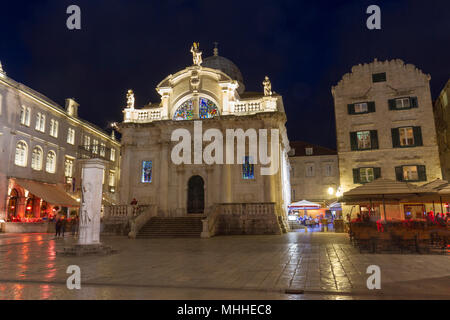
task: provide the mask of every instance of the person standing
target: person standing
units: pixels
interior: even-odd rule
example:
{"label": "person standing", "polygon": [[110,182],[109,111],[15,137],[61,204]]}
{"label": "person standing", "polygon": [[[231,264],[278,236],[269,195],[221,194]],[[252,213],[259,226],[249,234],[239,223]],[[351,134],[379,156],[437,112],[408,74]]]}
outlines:
{"label": "person standing", "polygon": [[72,234],[74,237],[77,233],[78,225],[78,216],[75,216],[72,220],[71,227]]}
{"label": "person standing", "polygon": [[56,238],[60,236],[61,230],[61,220],[58,216],[56,219],[55,228],[55,236]]}
{"label": "person standing", "polygon": [[63,216],[61,219],[61,225],[62,237],[64,237],[66,225],[66,221],[67,222],[65,218]]}

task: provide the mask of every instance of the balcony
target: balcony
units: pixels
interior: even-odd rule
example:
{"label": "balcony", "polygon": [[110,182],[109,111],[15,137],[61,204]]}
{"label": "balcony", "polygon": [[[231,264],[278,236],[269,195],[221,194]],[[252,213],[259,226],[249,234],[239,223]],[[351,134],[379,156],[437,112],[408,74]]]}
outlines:
{"label": "balcony", "polygon": [[111,148],[109,148],[99,145],[94,145],[90,144],[92,145],[82,145],[78,146],[77,157],[77,159],[92,159],[97,158],[108,161],[112,161],[111,158]]}

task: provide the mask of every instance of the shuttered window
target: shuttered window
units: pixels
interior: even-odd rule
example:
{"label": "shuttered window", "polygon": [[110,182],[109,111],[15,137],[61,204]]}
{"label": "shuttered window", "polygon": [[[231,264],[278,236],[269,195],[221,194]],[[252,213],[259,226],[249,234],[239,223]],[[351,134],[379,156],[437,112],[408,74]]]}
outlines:
{"label": "shuttered window", "polygon": [[427,180],[426,173],[426,167],[423,165],[403,165],[405,166],[401,166],[395,167],[396,179],[399,181],[408,181],[410,182],[425,181]]}
{"label": "shuttered window", "polygon": [[370,182],[381,177],[381,168],[377,167],[365,167],[361,168],[357,168],[353,169],[353,179],[355,184],[362,184]]}
{"label": "shuttered window", "polygon": [[406,127],[392,128],[391,130],[392,138],[392,142],[393,148],[399,148],[410,147],[423,146],[423,142],[422,138],[421,127],[417,127],[409,126],[411,127]]}
{"label": "shuttered window", "polygon": [[390,110],[402,110],[414,108],[418,108],[418,102],[417,97],[404,97],[400,98],[397,98],[388,100],[389,111]]}
{"label": "shuttered window", "polygon": [[367,131],[350,132],[350,136],[351,150],[353,151],[378,149],[378,138],[377,131],[375,130],[365,130]]}
{"label": "shuttered window", "polygon": [[348,114],[362,114],[375,112],[375,102],[371,101],[372,102],[361,102],[350,104],[348,104]]}

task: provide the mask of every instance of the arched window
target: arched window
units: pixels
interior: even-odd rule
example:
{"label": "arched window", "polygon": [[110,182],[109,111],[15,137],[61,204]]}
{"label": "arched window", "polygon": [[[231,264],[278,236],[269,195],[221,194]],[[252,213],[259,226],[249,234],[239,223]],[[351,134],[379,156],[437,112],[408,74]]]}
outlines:
{"label": "arched window", "polygon": [[217,106],[210,100],[203,97],[199,99],[199,115],[200,119],[212,118],[217,115],[219,114]]}
{"label": "arched window", "polygon": [[[219,115],[219,110],[215,103],[208,99],[201,96],[198,100],[199,111],[198,109],[200,119],[205,119],[212,118]],[[180,105],[174,113],[173,120],[190,120],[194,118],[194,99],[189,99]]]}
{"label": "arched window", "polygon": [[15,164],[19,166],[25,167],[27,164],[28,147],[27,144],[23,141],[19,141],[16,146],[15,160]]}
{"label": "arched window", "polygon": [[54,151],[50,151],[47,153],[46,166],[46,171],[50,173],[55,173],[56,169],[56,154]]}
{"label": "arched window", "polygon": [[190,99],[186,101],[180,106],[179,106],[175,113],[173,117],[173,120],[189,120],[193,119],[193,114],[194,110],[193,105],[193,101],[194,100]]}
{"label": "arched window", "polygon": [[35,147],[34,148],[32,154],[32,160],[31,165],[32,169],[37,170],[42,170],[43,156],[43,152],[41,147],[37,146]]}

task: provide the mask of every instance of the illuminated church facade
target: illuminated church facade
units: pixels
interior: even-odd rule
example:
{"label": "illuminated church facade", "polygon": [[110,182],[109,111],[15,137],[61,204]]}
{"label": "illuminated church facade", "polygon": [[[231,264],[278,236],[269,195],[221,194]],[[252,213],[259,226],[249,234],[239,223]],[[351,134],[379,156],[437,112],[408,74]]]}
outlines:
{"label": "illuminated church facade", "polygon": [[[135,198],[140,205],[156,205],[158,217],[176,217],[197,216],[209,219],[211,231],[216,224],[215,234],[278,234],[287,231],[287,207],[290,202],[289,164],[288,159],[289,143],[285,127],[286,119],[282,97],[271,90],[270,80],[267,76],[262,84],[262,92],[246,92],[242,74],[235,64],[226,58],[219,56],[217,47],[212,56],[203,59],[197,43],[192,46],[193,65],[168,76],[157,85],[156,89],[162,101],[135,108],[133,91],[129,90],[123,120],[117,127],[122,134],[121,173],[119,192],[120,204],[129,204]],[[223,152],[215,149],[211,154],[215,160],[211,162],[204,157],[213,142],[223,147]],[[180,162],[173,158],[179,155],[180,140],[184,143],[183,156],[186,161]],[[239,139],[245,142],[245,149],[243,153],[236,149]],[[261,146],[267,141],[267,158],[261,157]],[[252,152],[250,146],[259,146],[258,153]],[[209,128],[221,134],[211,137]],[[226,149],[230,137],[234,147]],[[270,174],[266,173],[269,166],[276,167]],[[185,133],[174,137],[174,132]],[[234,130],[235,136],[230,136],[230,130]]]}

